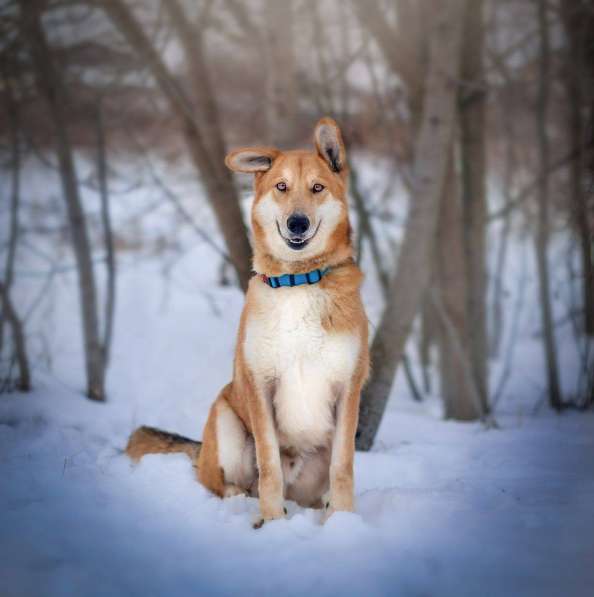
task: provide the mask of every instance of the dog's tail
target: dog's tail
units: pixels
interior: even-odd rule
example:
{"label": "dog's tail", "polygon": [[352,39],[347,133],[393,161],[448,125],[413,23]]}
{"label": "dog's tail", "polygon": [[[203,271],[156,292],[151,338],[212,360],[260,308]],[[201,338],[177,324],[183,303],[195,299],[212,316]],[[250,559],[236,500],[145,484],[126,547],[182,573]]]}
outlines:
{"label": "dog's tail", "polygon": [[195,464],[201,448],[202,443],[177,434],[164,431],[151,427],[145,426],[141,426],[134,431],[130,437],[125,451],[132,460],[136,462],[140,460],[145,454],[166,453],[186,453]]}

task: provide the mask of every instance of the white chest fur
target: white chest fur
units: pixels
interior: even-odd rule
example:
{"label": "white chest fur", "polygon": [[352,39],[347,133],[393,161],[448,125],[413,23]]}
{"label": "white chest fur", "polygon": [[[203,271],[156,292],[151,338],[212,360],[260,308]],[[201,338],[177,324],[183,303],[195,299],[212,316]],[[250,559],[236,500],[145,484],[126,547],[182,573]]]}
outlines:
{"label": "white chest fur", "polygon": [[333,411],[336,387],[347,389],[360,352],[360,339],[356,333],[326,332],[321,323],[329,308],[329,296],[318,285],[273,289],[263,285],[255,288],[254,307],[248,314],[243,350],[246,362],[256,379],[256,383],[262,388],[273,379],[275,383],[274,408],[281,444],[307,449],[325,444],[333,427]]}

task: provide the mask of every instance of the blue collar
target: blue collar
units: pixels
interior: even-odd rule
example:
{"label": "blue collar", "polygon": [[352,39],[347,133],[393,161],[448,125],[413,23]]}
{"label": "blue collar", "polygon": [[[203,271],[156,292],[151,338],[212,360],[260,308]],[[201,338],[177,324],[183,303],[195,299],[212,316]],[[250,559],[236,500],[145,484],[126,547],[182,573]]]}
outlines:
{"label": "blue collar", "polygon": [[284,274],[280,276],[267,276],[264,274],[259,275],[261,279],[272,288],[287,287],[292,287],[307,284],[314,284],[320,281],[330,270],[330,268],[318,269],[306,273],[290,274]]}

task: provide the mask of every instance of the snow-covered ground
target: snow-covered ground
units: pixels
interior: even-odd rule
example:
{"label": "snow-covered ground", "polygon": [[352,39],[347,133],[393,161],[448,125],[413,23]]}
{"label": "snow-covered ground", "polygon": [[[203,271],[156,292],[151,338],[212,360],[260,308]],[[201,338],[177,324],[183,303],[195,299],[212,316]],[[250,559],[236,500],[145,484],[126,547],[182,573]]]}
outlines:
{"label": "snow-covered ground", "polygon": [[[29,247],[21,250],[18,305],[24,313],[43,291],[43,300],[30,321],[32,352],[52,357],[35,366],[35,391],[30,395],[0,395],[0,595],[186,595],[190,594],[311,595],[591,596],[594,591],[594,412],[552,415],[543,404],[544,377],[534,297],[534,280],[528,275],[525,303],[514,345],[513,366],[496,414],[500,429],[484,430],[480,425],[445,422],[439,418],[439,400],[433,395],[420,404],[413,402],[400,374],[373,452],[356,456],[357,513],[334,515],[325,526],[319,524],[319,513],[288,504],[289,516],[255,531],[250,527],[257,511],[257,501],[239,496],[220,502],[197,484],[190,461],[183,455],[149,456],[134,468],[122,452],[128,435],[138,424],[151,424],[199,439],[210,403],[229,376],[243,295],[233,288],[217,286],[218,266],[210,249],[179,223],[165,206],[140,217],[152,198],[129,193],[116,197],[116,230],[156,247],[159,237],[174,238],[183,250],[120,253],[115,336],[108,381],[108,404],[90,404],[80,393],[84,383],[75,278],[71,272],[58,273],[47,288],[42,274],[43,258]],[[564,385],[571,392],[579,369],[570,325],[560,326],[558,337]],[[508,305],[515,305],[519,279],[533,260],[515,249],[509,264]],[[370,274],[364,292],[372,326],[381,310],[376,283]],[[209,218],[207,211],[185,202],[202,224]],[[493,363],[493,382],[502,374],[503,363]]]}
{"label": "snow-covered ground", "polygon": [[0,593],[7,595],[188,595],[192,594],[311,595],[591,596],[594,578],[594,414],[503,418],[501,430],[484,432],[477,426],[443,422],[419,413],[389,410],[375,452],[356,455],[357,514],[338,513],[321,527],[318,513],[289,504],[289,518],[252,531],[251,523],[257,512],[257,500],[237,496],[223,501],[211,496],[196,482],[190,461],[183,455],[148,456],[135,468],[120,451],[136,419],[175,421],[174,429],[193,428],[196,437],[210,397],[202,391],[211,383],[197,383],[193,418],[172,388],[160,417],[149,401],[144,409],[139,395],[136,414],[120,396],[105,406],[92,404],[54,381],[45,380],[31,397],[14,396],[0,400]]}

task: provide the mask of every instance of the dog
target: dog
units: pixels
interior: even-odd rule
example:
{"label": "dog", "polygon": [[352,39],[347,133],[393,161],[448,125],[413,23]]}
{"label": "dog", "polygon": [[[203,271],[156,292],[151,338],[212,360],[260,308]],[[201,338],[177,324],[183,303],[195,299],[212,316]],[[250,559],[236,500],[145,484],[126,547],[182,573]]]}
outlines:
{"label": "dog", "polygon": [[126,452],[135,461],[148,452],[185,452],[194,460],[199,481],[217,496],[249,495],[258,497],[261,517],[256,525],[285,516],[284,499],[293,500],[303,507],[324,508],[324,520],[336,511],[354,511],[353,465],[360,393],[369,373],[368,323],[359,292],[363,275],[354,261],[347,201],[348,168],[342,135],[334,119],[322,118],[314,130],[314,151],[299,150],[283,151],[270,147],[246,147],[229,152],[224,162],[232,171],[253,174],[255,195],[251,211],[254,277],[250,280],[238,333],[232,381],[224,387],[210,409],[201,443],[144,426],[132,433]]}

